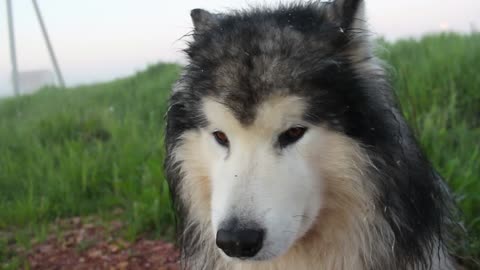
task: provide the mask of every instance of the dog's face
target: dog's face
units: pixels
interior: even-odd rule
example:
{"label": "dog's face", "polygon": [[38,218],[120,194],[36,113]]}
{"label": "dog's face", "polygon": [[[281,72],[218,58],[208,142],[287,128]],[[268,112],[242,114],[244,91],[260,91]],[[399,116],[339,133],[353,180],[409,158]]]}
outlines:
{"label": "dog's face", "polygon": [[[265,260],[285,253],[291,245],[307,231],[315,220],[321,205],[322,184],[321,175],[316,164],[315,153],[324,143],[328,143],[322,135],[323,129],[311,125],[304,120],[305,105],[302,99],[290,96],[273,98],[260,105],[253,122],[249,125],[243,125],[228,108],[220,103],[207,99],[203,105],[209,125],[203,130],[204,149],[209,153],[208,166],[211,177],[211,211],[213,231],[216,235],[218,245],[228,256],[261,260]],[[252,243],[243,243],[244,238],[253,238]],[[228,238],[234,238],[230,244]]]}
{"label": "dog's face", "polygon": [[[197,129],[182,134],[182,141],[174,153],[177,160],[181,160],[184,179],[182,190],[183,199],[189,207],[192,218],[209,223],[209,233],[224,257],[246,260],[269,260],[284,254],[309,231],[324,218],[321,214],[323,208],[350,207],[349,203],[361,205],[364,193],[354,175],[362,173],[364,165],[356,143],[343,134],[331,128],[325,123],[316,123],[308,120],[308,106],[304,98],[294,95],[281,95],[268,98],[256,106],[251,121],[245,123],[232,109],[213,97],[207,97],[199,101],[204,125]],[[357,200],[349,198],[353,193]]]}
{"label": "dog's face", "polygon": [[[179,137],[172,154],[176,163],[181,165],[183,181],[180,185],[180,196],[188,211],[189,218],[210,226],[212,238],[223,255],[230,258],[254,260],[267,260],[283,255],[322,219],[321,210],[339,203],[348,208],[351,193],[359,198],[364,193],[351,175],[362,172],[361,156],[357,161],[358,145],[346,135],[345,116],[352,109],[349,100],[364,98],[350,93],[354,78],[351,65],[342,62],[353,53],[363,53],[344,31],[344,27],[350,27],[361,1],[346,1],[345,7],[329,5],[300,6],[291,12],[254,15],[248,19],[238,16],[225,17],[198,10],[191,12],[195,25],[194,41],[187,51],[191,61],[173,99],[168,128],[174,131],[170,137]],[[336,17],[347,12],[351,16],[343,20]],[[335,201],[330,194],[334,194],[342,200]],[[337,53],[339,47],[344,49]]]}

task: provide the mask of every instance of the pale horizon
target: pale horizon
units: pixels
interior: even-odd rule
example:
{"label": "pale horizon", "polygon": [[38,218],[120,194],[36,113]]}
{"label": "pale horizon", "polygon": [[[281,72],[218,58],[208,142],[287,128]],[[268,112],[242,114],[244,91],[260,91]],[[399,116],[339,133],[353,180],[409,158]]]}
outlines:
{"label": "pale horizon", "polygon": [[[279,1],[256,0],[206,1],[183,0],[163,2],[156,0],[106,0],[98,1],[92,0],[76,1],[38,0],[56,53],[64,76],[68,86],[105,81],[129,75],[146,67],[150,64],[161,62],[182,62],[185,40],[181,37],[192,30],[189,14],[191,9],[198,8],[219,12],[248,7],[248,5],[273,5]],[[480,26],[480,0],[446,0],[442,1],[426,0],[419,1],[411,0],[397,1],[367,0],[367,16],[372,31],[379,37],[383,36],[389,40],[395,40],[401,38],[418,38],[425,34],[446,31],[468,33]],[[13,0],[18,64],[20,71],[41,70],[53,70],[41,34],[30,0]],[[3,0],[0,5],[0,96],[13,95],[9,77],[11,70],[5,4]]]}

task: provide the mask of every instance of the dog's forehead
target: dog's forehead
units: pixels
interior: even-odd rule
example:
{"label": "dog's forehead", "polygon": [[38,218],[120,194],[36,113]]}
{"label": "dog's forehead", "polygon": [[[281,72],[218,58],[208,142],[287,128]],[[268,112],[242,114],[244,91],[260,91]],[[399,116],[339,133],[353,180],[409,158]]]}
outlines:
{"label": "dog's forehead", "polygon": [[[222,37],[212,42],[211,46],[206,46],[205,61],[201,61],[198,65],[205,65],[205,63],[214,63],[201,70],[205,73],[209,73],[208,77],[212,84],[210,93],[230,107],[245,124],[253,121],[256,107],[259,103],[263,103],[273,95],[305,95],[303,84],[308,76],[321,70],[331,62],[331,58],[323,57],[331,54],[332,46],[328,39],[312,38],[295,29],[287,27],[281,27],[268,21],[255,26],[248,30],[240,23],[238,31],[226,32]],[[311,57],[315,51],[315,58]]]}
{"label": "dog's forehead", "polygon": [[[242,53],[221,60],[213,71],[211,76],[213,85],[211,91],[214,96],[229,107],[243,123],[248,124],[254,120],[256,109],[261,104],[268,103],[272,96],[283,96],[292,95],[303,96],[308,95],[304,86],[306,70],[308,70],[308,62],[301,59],[307,57],[291,54],[278,46],[278,42],[267,39],[257,41],[259,47],[246,49],[242,47],[234,48]],[[231,47],[226,47],[225,50],[231,49]],[[293,43],[291,47],[297,47]]]}
{"label": "dog's forehead", "polygon": [[303,99],[297,96],[286,95],[284,96],[281,95],[277,96],[272,96],[256,106],[253,115],[253,121],[246,123],[228,106],[222,102],[211,98],[203,98],[203,110],[208,122],[216,128],[227,128],[231,131],[250,130],[276,131],[299,123],[303,118],[306,109],[306,105]]}
{"label": "dog's forehead", "polygon": [[[338,47],[334,41],[344,36],[332,22],[316,6],[307,8],[288,9],[272,12],[256,12],[231,15],[224,17],[204,31],[197,31],[194,36],[194,41],[187,51],[191,61],[188,67],[190,71],[186,77],[187,84],[196,97],[210,96],[227,106],[239,121],[246,126],[254,122],[258,106],[274,96],[294,95],[308,98],[309,102],[319,96],[323,95],[327,88],[319,84],[324,82],[331,83],[333,76],[339,69],[339,61],[334,49]],[[328,77],[325,81],[322,77]]]}

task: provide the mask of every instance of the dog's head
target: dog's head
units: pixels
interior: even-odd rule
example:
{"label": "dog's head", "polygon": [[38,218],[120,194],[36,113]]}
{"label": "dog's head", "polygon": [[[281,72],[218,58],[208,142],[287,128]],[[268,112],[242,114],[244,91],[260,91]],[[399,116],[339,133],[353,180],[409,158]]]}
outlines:
{"label": "dog's head", "polygon": [[[343,231],[337,227],[361,226],[362,221],[368,222],[376,192],[384,193],[373,180],[365,181],[374,166],[365,151],[364,145],[391,144],[390,138],[398,138],[399,117],[383,80],[382,71],[372,57],[365,28],[363,0],[338,0],[333,2],[315,2],[229,14],[212,14],[203,10],[193,10],[194,39],[186,51],[189,57],[189,64],[174,90],[168,114],[167,141],[167,171],[171,187],[187,223],[183,229],[186,241],[197,242],[198,248],[212,240],[224,256],[252,260],[266,260],[280,256],[305,239],[306,234],[315,233],[327,243],[337,241],[333,232]],[[401,169],[394,159],[391,166]],[[397,217],[389,217],[395,223]],[[351,232],[356,229],[344,229]]]}
{"label": "dog's head", "polygon": [[356,85],[351,61],[370,56],[364,43],[365,36],[359,37],[359,26],[363,27],[363,1],[337,1],[333,3],[316,3],[288,6],[274,10],[261,10],[230,15],[212,14],[203,10],[193,10],[191,15],[195,26],[194,39],[187,51],[191,61],[174,94],[169,122],[169,130],[175,130],[175,148],[172,152],[184,178],[178,191],[186,202],[190,217],[211,224],[211,236],[224,255],[242,259],[265,260],[285,254],[294,243],[303,237],[321,217],[321,209],[330,207],[327,192],[331,185],[342,185],[343,193],[362,194],[364,189],[353,178],[351,183],[327,183],[356,177],[364,167],[359,145],[346,136],[345,114],[356,109],[348,100],[356,97],[344,94]]}

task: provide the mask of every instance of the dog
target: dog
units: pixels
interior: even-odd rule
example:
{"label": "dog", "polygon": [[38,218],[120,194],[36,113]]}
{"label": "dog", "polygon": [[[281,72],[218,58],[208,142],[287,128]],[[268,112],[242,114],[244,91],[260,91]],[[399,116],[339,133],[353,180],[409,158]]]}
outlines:
{"label": "dog", "polygon": [[166,118],[166,153],[165,170],[177,216],[178,236],[182,269],[228,270],[321,269],[383,270],[388,269],[455,269],[448,247],[454,206],[448,188],[424,155],[397,104],[384,65],[372,54],[372,44],[365,20],[365,3],[361,0],[338,0],[327,2],[313,1],[305,3],[284,4],[274,8],[254,8],[222,14],[214,14],[199,8],[191,11],[194,30],[186,51],[188,62],[172,91]]}

